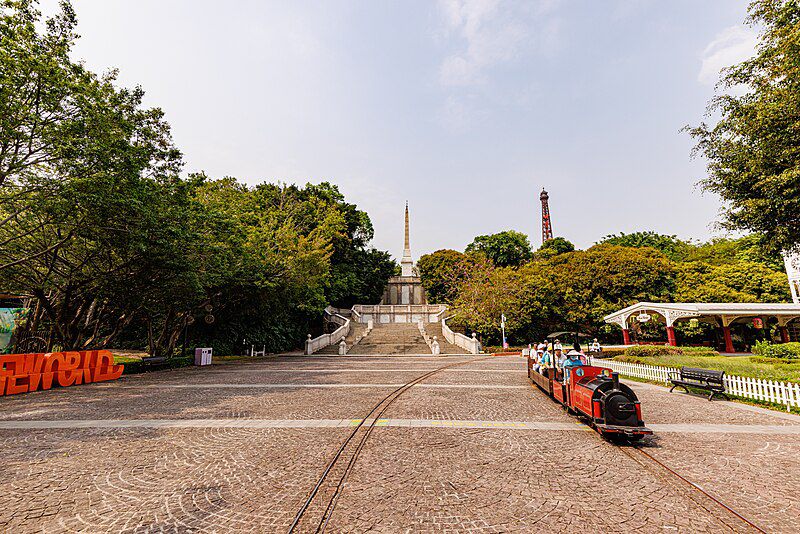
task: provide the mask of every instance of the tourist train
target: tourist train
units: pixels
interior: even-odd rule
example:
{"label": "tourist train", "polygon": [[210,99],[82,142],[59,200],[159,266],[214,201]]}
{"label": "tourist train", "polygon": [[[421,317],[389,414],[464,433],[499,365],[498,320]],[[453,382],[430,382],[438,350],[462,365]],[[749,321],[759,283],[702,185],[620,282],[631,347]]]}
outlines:
{"label": "tourist train", "polygon": [[556,401],[565,406],[570,413],[575,413],[588,421],[591,426],[606,438],[638,441],[645,435],[651,435],[653,431],[643,425],[640,402],[630,387],[619,382],[618,373],[600,367],[590,366],[573,367],[568,374],[568,379],[564,380],[564,370],[552,367],[546,367],[540,370],[536,370],[534,357],[530,354],[527,359],[528,375],[531,381]]}

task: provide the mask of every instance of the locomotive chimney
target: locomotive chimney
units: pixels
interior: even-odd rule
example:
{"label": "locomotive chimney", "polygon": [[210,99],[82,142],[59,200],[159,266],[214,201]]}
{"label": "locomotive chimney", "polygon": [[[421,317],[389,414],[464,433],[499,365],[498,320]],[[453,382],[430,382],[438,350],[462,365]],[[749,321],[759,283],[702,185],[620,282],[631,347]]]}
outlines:
{"label": "locomotive chimney", "polygon": [[614,389],[619,389],[619,373],[617,372],[612,372],[611,376],[612,380],[612,384]]}

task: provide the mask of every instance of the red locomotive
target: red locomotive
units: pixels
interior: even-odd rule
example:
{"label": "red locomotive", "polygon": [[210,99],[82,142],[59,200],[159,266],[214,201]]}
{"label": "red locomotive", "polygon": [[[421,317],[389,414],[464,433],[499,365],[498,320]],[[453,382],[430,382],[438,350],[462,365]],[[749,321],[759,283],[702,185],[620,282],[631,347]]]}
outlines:
{"label": "red locomotive", "polygon": [[626,438],[631,441],[638,441],[645,435],[650,435],[654,432],[646,427],[642,419],[640,402],[630,387],[619,382],[618,373],[600,367],[584,366],[571,368],[567,381],[563,377],[564,373],[562,369],[547,367],[538,372],[534,367],[535,363],[530,355],[527,360],[528,375],[532,382],[565,407],[572,413],[576,413],[589,421],[590,425],[606,438]]}

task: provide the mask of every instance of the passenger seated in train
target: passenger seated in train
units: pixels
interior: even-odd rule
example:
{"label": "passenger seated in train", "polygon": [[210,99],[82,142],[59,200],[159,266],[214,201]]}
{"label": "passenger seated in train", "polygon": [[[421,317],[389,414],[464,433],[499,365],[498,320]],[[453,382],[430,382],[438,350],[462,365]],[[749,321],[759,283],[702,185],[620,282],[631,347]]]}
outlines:
{"label": "passenger seated in train", "polygon": [[542,374],[544,373],[544,370],[552,366],[552,357],[549,351],[545,348],[541,354],[537,363],[534,367],[536,371]]}
{"label": "passenger seated in train", "polygon": [[570,374],[572,368],[581,367],[585,364],[584,363],[581,358],[583,356],[582,353],[576,350],[571,350],[567,355],[567,357],[563,364],[564,372],[564,381],[565,385],[569,380]]}

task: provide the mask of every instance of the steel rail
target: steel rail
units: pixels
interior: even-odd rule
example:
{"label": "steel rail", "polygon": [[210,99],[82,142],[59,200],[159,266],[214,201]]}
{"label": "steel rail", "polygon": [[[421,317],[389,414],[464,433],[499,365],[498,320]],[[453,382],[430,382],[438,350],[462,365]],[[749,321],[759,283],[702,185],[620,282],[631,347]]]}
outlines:
{"label": "steel rail", "polygon": [[[765,530],[761,528],[729,506],[706,491],[702,488],[689,480],[673,469],[642,449],[640,445],[633,445],[633,449],[658,466],[663,470],[672,475],[684,483],[690,488],[700,493],[756,531],[762,534],[768,534]],[[639,463],[633,455],[624,447],[619,447],[624,453]],[[713,515],[715,515],[710,510],[698,502],[697,504]],[[717,518],[720,522],[733,531],[734,530],[731,526]]]}
{"label": "steel rail", "polygon": [[326,528],[343,488],[346,479],[377,422],[392,403],[410,388],[437,373],[449,368],[485,360],[492,357],[482,357],[449,364],[426,373],[392,391],[375,404],[367,415],[354,428],[338,449],[322,473],[319,479],[295,517],[288,530],[290,534],[294,533],[297,527],[322,487],[331,471],[341,457],[347,447],[368,421],[365,434],[358,443],[354,452],[350,458],[343,474],[338,481],[334,494],[328,504],[315,532],[322,532]]}

